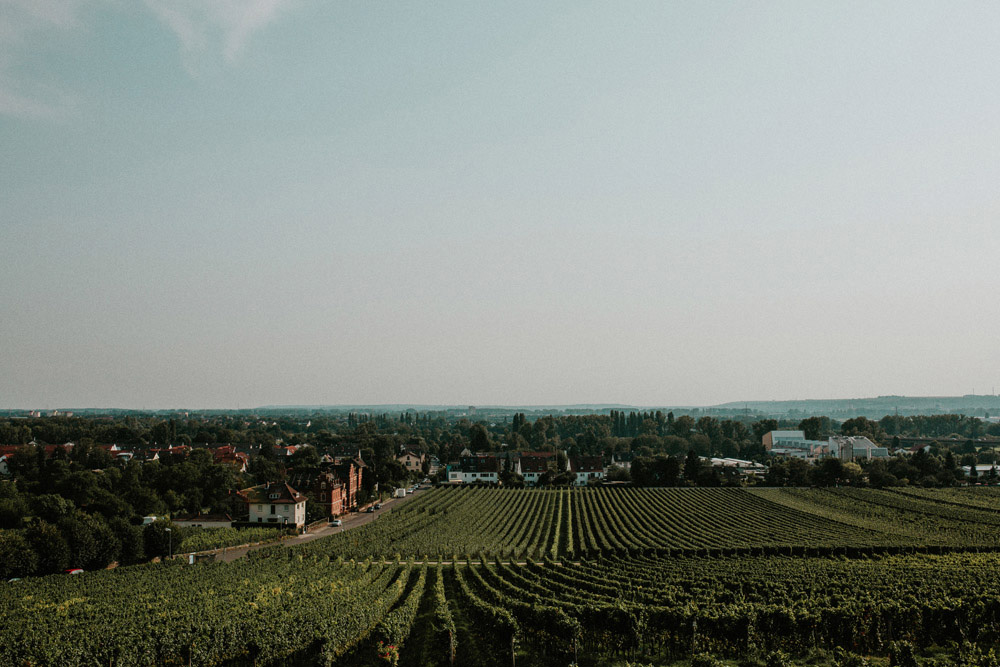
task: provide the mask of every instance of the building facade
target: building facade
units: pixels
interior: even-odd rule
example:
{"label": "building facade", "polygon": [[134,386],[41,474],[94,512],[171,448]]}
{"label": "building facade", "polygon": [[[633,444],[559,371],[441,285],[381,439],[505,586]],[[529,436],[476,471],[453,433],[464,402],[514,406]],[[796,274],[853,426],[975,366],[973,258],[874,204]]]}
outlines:
{"label": "building facade", "polygon": [[306,496],[300,493],[286,483],[268,483],[246,489],[240,492],[247,505],[250,523],[270,524],[276,527],[293,527],[300,528],[305,525]]}

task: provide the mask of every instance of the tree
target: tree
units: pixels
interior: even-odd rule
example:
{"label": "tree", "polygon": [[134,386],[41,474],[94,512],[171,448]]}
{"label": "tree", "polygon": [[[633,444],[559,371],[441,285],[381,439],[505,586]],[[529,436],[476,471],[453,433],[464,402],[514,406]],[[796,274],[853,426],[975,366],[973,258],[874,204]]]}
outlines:
{"label": "tree", "polygon": [[108,524],[120,547],[119,562],[123,565],[130,565],[145,561],[145,553],[142,527],[133,525],[121,517],[117,517],[110,520]]}
{"label": "tree", "polygon": [[314,446],[301,446],[291,455],[290,459],[291,467],[298,471],[318,469],[320,463],[320,457],[318,452]]}
{"label": "tree", "polygon": [[65,540],[56,527],[44,521],[39,521],[27,532],[27,539],[33,550],[38,556],[38,574],[49,574],[61,572],[68,567],[70,556],[70,550]]}
{"label": "tree", "polygon": [[489,452],[491,448],[489,434],[485,427],[481,424],[477,423],[472,425],[469,431],[470,445],[471,452]]}
{"label": "tree", "polygon": [[81,512],[62,519],[58,526],[68,546],[70,555],[69,566],[75,568],[92,569],[95,562],[99,560],[97,552],[97,544],[93,532],[88,524],[83,520],[85,516]]}
{"label": "tree", "polygon": [[14,529],[20,526],[23,518],[29,515],[30,511],[29,505],[25,498],[18,495],[13,497],[5,498],[0,499],[0,529]]}
{"label": "tree", "polygon": [[144,551],[147,558],[164,557],[168,555],[171,545],[175,546],[180,544],[183,540],[182,532],[178,527],[174,526],[167,521],[154,521],[144,527],[143,532]]}
{"label": "tree", "polygon": [[788,486],[807,486],[810,482],[810,474],[812,467],[805,460],[798,458],[791,458],[788,462]]}
{"label": "tree", "polygon": [[764,478],[765,484],[769,486],[785,486],[788,482],[789,472],[787,463],[783,461],[775,461],[769,466]]}
{"label": "tree", "polygon": [[689,437],[690,448],[697,452],[701,456],[710,456],[713,452],[713,445],[709,437],[701,433],[692,433]]}
{"label": "tree", "polygon": [[613,465],[608,467],[605,477],[608,481],[622,481],[626,482],[631,481],[631,475],[628,469],[617,465]]}
{"label": "tree", "polygon": [[834,486],[840,484],[845,479],[844,464],[837,458],[825,458],[811,470],[813,483],[819,486]]}
{"label": "tree", "polygon": [[819,440],[821,436],[830,432],[830,421],[828,417],[813,416],[802,420],[797,427],[804,432],[804,437],[808,440]]}
{"label": "tree", "polygon": [[858,417],[848,420],[843,423],[841,427],[841,434],[848,436],[864,436],[876,443],[880,443],[886,438],[886,434],[880,423],[863,417]]}
{"label": "tree", "polygon": [[680,437],[687,437],[688,435],[695,426],[695,421],[690,415],[682,415],[674,420],[671,426],[673,434]]}
{"label": "tree", "polygon": [[46,522],[52,523],[56,523],[68,516],[75,510],[75,506],[73,502],[55,494],[45,494],[36,497],[34,502],[35,514]]}
{"label": "tree", "polygon": [[696,484],[700,476],[702,469],[702,462],[697,452],[691,448],[686,456],[684,466],[684,479],[690,484]]}
{"label": "tree", "polygon": [[754,437],[757,443],[761,443],[764,435],[772,431],[777,430],[778,426],[777,420],[771,419],[766,419],[755,422],[751,425]]}
{"label": "tree", "polygon": [[874,459],[868,464],[867,471],[870,486],[876,488],[880,488],[894,486],[898,483],[896,476],[889,472],[885,461],[878,459]]}
{"label": "tree", "polygon": [[35,573],[38,568],[38,556],[21,533],[9,530],[0,531],[0,580],[5,580],[14,577],[24,577]]}
{"label": "tree", "polygon": [[846,483],[852,486],[857,486],[861,484],[862,480],[862,468],[858,463],[852,462],[848,462],[843,464],[843,478]]}

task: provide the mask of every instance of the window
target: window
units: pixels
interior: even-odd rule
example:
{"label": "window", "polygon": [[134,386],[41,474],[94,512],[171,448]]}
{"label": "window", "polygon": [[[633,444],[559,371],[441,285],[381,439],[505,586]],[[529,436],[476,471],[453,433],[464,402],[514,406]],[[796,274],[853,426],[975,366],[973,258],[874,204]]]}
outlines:
{"label": "window", "polygon": [[271,514],[275,514],[276,512],[276,506],[274,505],[270,505],[270,512]]}

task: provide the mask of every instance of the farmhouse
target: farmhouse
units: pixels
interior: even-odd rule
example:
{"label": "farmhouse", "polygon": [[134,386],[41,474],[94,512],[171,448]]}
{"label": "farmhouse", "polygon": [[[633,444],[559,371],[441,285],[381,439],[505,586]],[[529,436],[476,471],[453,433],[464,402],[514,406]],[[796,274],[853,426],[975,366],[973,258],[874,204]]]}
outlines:
{"label": "farmhouse", "polygon": [[574,474],[574,485],[579,486],[586,486],[590,480],[602,480],[604,477],[604,470],[602,456],[580,456],[580,457],[570,457],[570,472]]}
{"label": "farmhouse", "polygon": [[305,515],[306,497],[297,491],[286,483],[266,483],[239,492],[247,504],[250,523],[266,523],[301,528],[305,523]]}
{"label": "farmhouse", "polygon": [[397,460],[405,467],[408,472],[420,472],[426,457],[421,453],[410,450],[407,449],[397,456]]}
{"label": "farmhouse", "polygon": [[514,471],[522,477],[528,485],[536,485],[543,474],[549,471],[549,462],[553,457],[548,453],[525,452],[516,461]]}

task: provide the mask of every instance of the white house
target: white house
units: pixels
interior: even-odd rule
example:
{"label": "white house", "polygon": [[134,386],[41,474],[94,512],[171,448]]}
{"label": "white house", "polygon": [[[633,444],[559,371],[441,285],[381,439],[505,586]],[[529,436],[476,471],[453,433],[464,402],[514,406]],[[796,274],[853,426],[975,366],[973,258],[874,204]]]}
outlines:
{"label": "white house", "polygon": [[305,515],[306,497],[285,483],[270,483],[245,489],[239,493],[246,501],[248,508],[249,521],[253,523],[274,524],[278,526],[284,526],[300,528],[305,525]]}
{"label": "white house", "polygon": [[449,470],[449,483],[494,483],[499,481],[500,461],[498,457],[492,455],[476,454],[478,455],[461,456],[459,468]]}
{"label": "white house", "polygon": [[397,456],[397,460],[405,467],[408,472],[415,472],[419,473],[422,469],[425,458],[424,454],[407,449]]}
{"label": "white house", "polygon": [[526,484],[534,486],[538,483],[540,477],[548,471],[548,462],[552,456],[542,455],[523,454],[517,459],[514,471],[523,478]]}
{"label": "white house", "polygon": [[592,480],[603,480],[605,475],[602,456],[580,456],[580,457],[570,457],[570,471],[574,476],[574,485],[579,486],[585,486]]}

